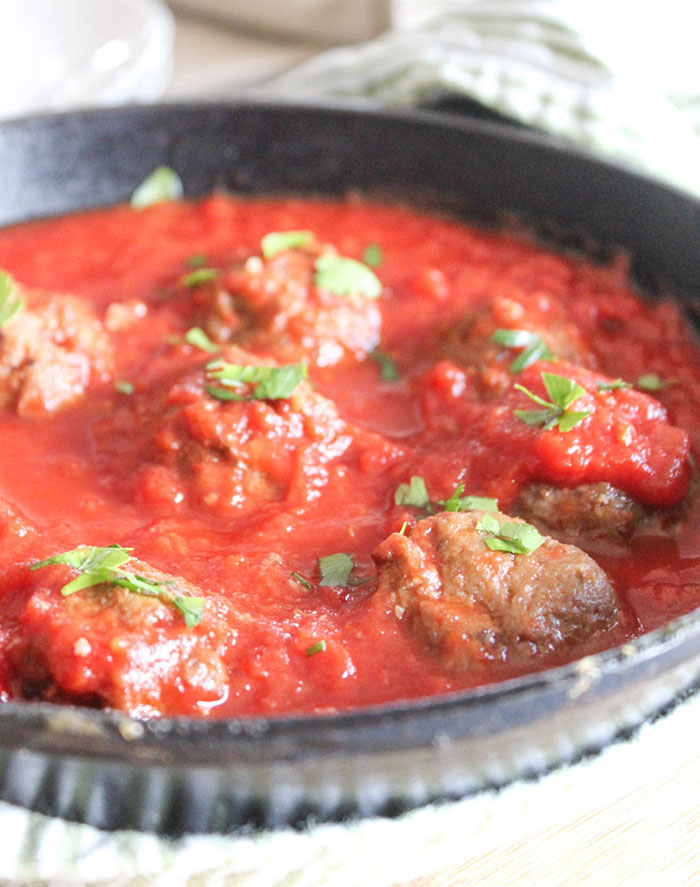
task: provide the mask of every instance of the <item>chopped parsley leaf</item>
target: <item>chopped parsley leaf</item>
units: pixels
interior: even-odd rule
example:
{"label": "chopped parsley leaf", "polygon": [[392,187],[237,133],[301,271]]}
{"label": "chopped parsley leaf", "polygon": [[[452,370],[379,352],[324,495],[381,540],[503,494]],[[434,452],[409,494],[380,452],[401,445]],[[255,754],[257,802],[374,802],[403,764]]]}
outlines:
{"label": "chopped parsley leaf", "polygon": [[428,510],[432,510],[432,505],[424,479],[420,476],[412,476],[409,484],[403,483],[399,484],[394,493],[394,503],[399,506],[406,505]]}
{"label": "chopped parsley leaf", "polygon": [[556,427],[563,432],[570,431],[591,414],[591,411],[572,411],[568,408],[587,392],[577,383],[569,378],[546,372],[541,373],[542,378],[551,402],[545,400],[520,384],[516,384],[515,388],[525,394],[536,403],[545,408],[541,410],[527,410],[517,409],[513,412],[522,421],[531,426],[541,425],[544,430],[550,430]]}
{"label": "chopped parsley leaf", "polygon": [[319,583],[320,586],[346,586],[350,584],[350,575],[355,566],[354,561],[351,555],[347,553],[339,553],[330,555],[317,558],[320,571],[321,579]]}
{"label": "chopped parsley leaf", "polygon": [[483,540],[490,550],[506,552],[516,555],[529,555],[542,545],[545,539],[534,526],[526,523],[504,521],[500,521],[491,514],[486,514],[476,525],[476,530],[489,535]]}
{"label": "chopped parsley leaf", "polygon": [[628,389],[633,387],[632,384],[627,382],[620,378],[618,378],[610,382],[598,382],[597,385],[598,391],[611,391],[615,390]]}
{"label": "chopped parsley leaf", "polygon": [[192,288],[199,285],[216,279],[218,273],[215,269],[207,267],[200,267],[184,275],[180,279],[181,286]]}
{"label": "chopped parsley leaf", "polygon": [[655,373],[647,373],[638,378],[636,383],[636,387],[643,391],[652,392],[663,390],[665,388],[672,385],[677,384],[677,380],[665,380]]}
{"label": "chopped parsley leaf", "polygon": [[497,329],[492,335],[492,340],[509,348],[523,348],[522,352],[511,363],[508,370],[512,373],[519,373],[539,360],[544,359],[552,359],[554,355],[539,334],[525,330]]}
{"label": "chopped parsley leaf", "polygon": [[114,386],[115,390],[121,394],[128,396],[134,393],[134,385],[130,381],[118,379],[114,381]]}
{"label": "chopped parsley leaf", "polygon": [[219,346],[210,340],[206,333],[199,327],[194,327],[185,332],[184,341],[188,344],[192,346],[211,353],[219,350]]}
{"label": "chopped parsley leaf", "polygon": [[183,195],[183,188],[181,180],[175,171],[166,166],[159,166],[136,188],[131,197],[131,206],[135,209],[142,209],[155,204],[180,199]]}
{"label": "chopped parsley leaf", "polygon": [[0,327],[10,319],[16,313],[23,308],[25,304],[24,299],[16,295],[17,285],[13,277],[6,272],[0,270]]}
{"label": "chopped parsley leaf", "polygon": [[199,268],[207,264],[207,259],[206,255],[202,253],[198,253],[191,256],[186,260],[186,264],[190,269],[194,269]]}
{"label": "chopped parsley leaf", "polygon": [[378,243],[372,242],[367,245],[362,257],[362,262],[369,267],[379,267],[383,262],[383,252]]}
{"label": "chopped parsley leaf", "polygon": [[[240,400],[287,399],[308,375],[307,363],[303,363],[275,366],[235,365],[218,360],[207,364],[207,378],[219,382],[223,387],[206,386],[208,394],[223,400]],[[253,392],[246,396],[242,394],[242,387],[247,384],[254,384]],[[235,391],[227,391],[230,387]]]}
{"label": "chopped parsley leaf", "polygon": [[317,287],[339,296],[359,295],[374,299],[380,297],[382,290],[382,284],[370,268],[358,261],[331,253],[326,253],[318,258],[315,263],[315,282]]}
{"label": "chopped parsley leaf", "polygon": [[438,503],[446,512],[462,512],[475,510],[479,510],[487,512],[498,512],[498,503],[496,499],[487,497],[471,496],[473,495],[462,496],[464,489],[464,484],[459,484],[449,498]]}
{"label": "chopped parsley leaf", "polygon": [[309,245],[314,237],[313,231],[305,230],[294,230],[282,232],[273,232],[269,233],[262,238],[261,244],[261,248],[263,255],[266,259],[270,259],[282,252],[292,249],[302,248]]}
{"label": "chopped parsley leaf", "polygon": [[400,483],[394,494],[394,504],[399,505],[407,505],[423,509],[432,515],[439,509],[449,512],[480,510],[490,512],[498,512],[498,504],[496,499],[471,495],[463,496],[464,484],[460,483],[448,499],[444,500],[432,501],[429,496],[424,478],[420,476],[411,476],[410,484]]}
{"label": "chopped parsley leaf", "polygon": [[320,640],[308,647],[305,654],[308,658],[315,655],[326,650],[326,644],[325,640]]}
{"label": "chopped parsley leaf", "polygon": [[79,575],[61,588],[61,595],[68,596],[81,590],[103,584],[121,587],[134,593],[158,598],[165,602],[174,606],[183,614],[187,627],[193,627],[201,621],[204,607],[204,598],[178,596],[168,587],[173,585],[174,581],[158,582],[138,574],[120,569],[131,559],[131,549],[116,544],[105,547],[85,546],[47,558],[32,565],[29,569],[36,570],[50,565],[64,564],[78,571]]}
{"label": "chopped parsley leaf", "polygon": [[370,357],[379,364],[380,378],[384,381],[396,381],[400,378],[400,374],[396,364],[393,359],[377,347],[371,352]]}
{"label": "chopped parsley leaf", "polygon": [[291,572],[291,577],[299,584],[303,587],[309,590],[313,588],[313,584],[307,579],[300,574],[296,572]]}

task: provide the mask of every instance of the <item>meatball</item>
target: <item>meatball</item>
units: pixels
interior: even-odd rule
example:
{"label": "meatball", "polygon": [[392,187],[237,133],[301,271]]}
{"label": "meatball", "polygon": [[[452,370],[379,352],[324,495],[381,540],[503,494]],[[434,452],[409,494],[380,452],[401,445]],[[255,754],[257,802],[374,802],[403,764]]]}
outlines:
{"label": "meatball", "polygon": [[519,352],[494,341],[493,335],[498,329],[527,331],[540,338],[555,357],[588,367],[596,367],[595,358],[587,347],[577,327],[569,320],[561,303],[546,294],[523,294],[516,298],[497,297],[484,309],[465,318],[452,329],[444,345],[444,357],[464,367],[476,369],[485,392],[496,395],[509,388],[514,378],[508,368]]}
{"label": "meatball", "polygon": [[[139,484],[135,495],[152,505],[170,508],[183,502],[231,516],[245,515],[276,502],[292,508],[315,500],[328,477],[328,466],[348,449],[354,439],[331,401],[313,391],[309,383],[302,380],[287,398],[254,399],[251,385],[227,390],[239,400],[221,399],[211,392],[221,387],[203,365],[161,388],[130,398],[116,415],[110,414],[94,427],[98,449],[106,467],[125,450],[124,439],[141,439],[141,446],[128,448],[134,462],[129,474]],[[279,366],[240,349],[228,348],[221,355],[232,365],[250,367]],[[123,477],[118,483],[123,491]]]}
{"label": "meatball", "polygon": [[[170,602],[104,583],[63,598],[58,591],[67,580],[66,567],[53,566],[36,573],[36,586],[21,615],[10,653],[23,696],[113,707],[140,716],[181,712],[184,706],[201,715],[200,704],[210,704],[226,695],[227,673],[222,656],[227,644],[227,627],[217,612],[217,599],[207,600],[201,624],[188,628],[181,612]],[[134,559],[125,568],[158,583],[167,583],[168,592],[175,596],[199,597],[201,592],[183,579],[168,575]]]}
{"label": "meatball", "polygon": [[[547,652],[574,641],[581,641],[616,623],[618,611],[614,592],[603,570],[583,551],[548,538],[529,555],[490,550],[485,543],[488,535],[477,528],[484,512],[443,513],[421,520],[405,536],[397,533],[387,538],[372,555],[379,569],[378,594],[386,596],[399,618],[406,619],[413,628],[437,647],[447,667],[465,670],[485,660],[523,660],[538,652]],[[500,522],[525,523],[501,514],[495,516]]]}
{"label": "meatball", "polygon": [[294,361],[303,357],[320,366],[333,366],[347,353],[361,357],[372,351],[379,341],[381,316],[375,299],[359,292],[339,295],[317,285],[315,281],[315,265],[320,256],[334,253],[312,241],[309,247],[285,250],[269,258],[251,256],[217,279],[196,287],[193,296],[197,309],[195,320],[211,338],[220,343],[235,342],[245,347],[263,347],[282,361]]}
{"label": "meatball", "polygon": [[40,417],[73,403],[82,396],[93,378],[107,378],[112,367],[112,343],[102,324],[88,305],[77,297],[24,291],[25,306],[5,323],[0,331],[0,407],[11,408],[23,417]]}
{"label": "meatball", "polygon": [[559,487],[546,484],[533,484],[524,489],[521,493],[515,507],[517,513],[540,528],[560,538],[575,538],[581,536],[603,536],[620,539],[629,538],[648,517],[650,511],[637,502],[629,495],[605,482],[601,482],[572,487]]}

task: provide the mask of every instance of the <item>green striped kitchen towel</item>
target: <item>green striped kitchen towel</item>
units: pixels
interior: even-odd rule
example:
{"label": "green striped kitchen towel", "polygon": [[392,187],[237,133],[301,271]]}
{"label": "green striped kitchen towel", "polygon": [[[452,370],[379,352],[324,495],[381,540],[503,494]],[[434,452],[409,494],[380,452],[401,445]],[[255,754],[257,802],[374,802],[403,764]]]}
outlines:
{"label": "green striped kitchen towel", "polygon": [[395,0],[393,29],[381,37],[362,45],[329,50],[267,83],[265,92],[288,98],[303,97],[368,98],[389,106],[413,106],[440,93],[463,95],[529,125],[534,126],[700,194],[700,66],[696,47],[700,24],[700,4],[693,0],[666,0],[662,5],[626,0]]}

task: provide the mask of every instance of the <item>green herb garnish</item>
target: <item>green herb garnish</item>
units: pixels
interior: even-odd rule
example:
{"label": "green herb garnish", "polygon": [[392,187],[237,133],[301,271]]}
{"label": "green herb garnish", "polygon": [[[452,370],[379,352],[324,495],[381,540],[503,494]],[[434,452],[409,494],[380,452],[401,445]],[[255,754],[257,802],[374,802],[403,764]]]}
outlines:
{"label": "green herb garnish", "polygon": [[[208,364],[206,370],[208,378],[220,382],[223,387],[207,386],[206,390],[213,396],[225,400],[267,400],[288,399],[300,383],[308,377],[307,363],[292,364],[281,366],[265,366],[237,365],[218,360]],[[247,396],[242,395],[241,390],[245,384],[255,384],[252,393]],[[235,391],[227,391],[231,388]]]}
{"label": "green herb garnish", "polygon": [[525,394],[535,402],[545,408],[541,410],[515,410],[515,415],[525,423],[532,426],[541,425],[544,431],[558,427],[560,431],[567,432],[571,430],[589,415],[592,411],[572,411],[568,408],[586,392],[579,384],[569,378],[546,372],[541,373],[542,378],[551,402],[546,401],[518,383],[514,387]]}
{"label": "green herb garnish", "polygon": [[134,385],[130,381],[124,380],[114,380],[114,386],[115,390],[121,394],[129,396],[134,393]]}
{"label": "green herb garnish", "polygon": [[660,391],[667,387],[677,384],[678,380],[665,380],[657,374],[653,373],[648,373],[639,377],[636,383],[636,387],[643,391],[652,392]]}
{"label": "green herb garnish", "polygon": [[430,499],[424,479],[420,476],[412,476],[409,484],[403,483],[399,484],[394,493],[394,502],[397,506],[406,505],[428,510],[432,510],[432,503]]}
{"label": "green herb garnish", "polygon": [[408,526],[408,522],[404,521],[399,531],[399,535],[405,535],[406,530]]}
{"label": "green herb garnish", "polygon": [[108,547],[85,546],[47,558],[32,565],[29,569],[36,570],[50,565],[61,564],[69,566],[78,571],[80,575],[61,588],[61,594],[67,596],[84,589],[104,584],[121,587],[135,593],[158,598],[174,606],[183,614],[187,627],[193,627],[201,621],[204,607],[204,597],[188,597],[175,595],[169,586],[175,585],[174,581],[157,582],[141,575],[120,569],[131,559],[131,549],[116,544]]}
{"label": "green herb garnish", "polygon": [[207,264],[207,259],[206,255],[202,253],[198,253],[191,256],[186,260],[186,264],[190,269],[194,269],[202,267]]}
{"label": "green herb garnish", "polygon": [[628,389],[633,387],[632,384],[627,382],[620,378],[619,378],[609,382],[598,382],[597,387],[598,391],[611,391],[615,390]]}
{"label": "green herb garnish", "polygon": [[326,644],[325,640],[320,640],[308,647],[305,654],[308,658],[315,655],[326,650]]}
{"label": "green herb garnish", "polygon": [[498,512],[498,503],[496,499],[487,497],[471,496],[473,495],[462,496],[464,489],[464,484],[460,483],[456,488],[449,498],[438,503],[446,512],[463,512],[477,510],[488,512]]}
{"label": "green herb garnish", "polygon": [[184,341],[188,344],[192,346],[211,353],[220,350],[218,345],[211,341],[205,332],[200,327],[194,327],[185,332]]}
{"label": "green herb garnish", "polygon": [[175,171],[166,166],[159,166],[135,189],[131,198],[131,206],[136,209],[142,209],[151,205],[168,201],[177,200],[183,196],[183,188],[181,180]]}
{"label": "green herb garnish", "polygon": [[370,268],[358,261],[330,253],[326,253],[318,258],[315,263],[315,283],[319,288],[340,296],[357,294],[370,298],[378,298],[382,291],[382,284]]}
{"label": "green herb garnish", "polygon": [[554,355],[539,334],[525,330],[497,329],[492,335],[492,340],[509,348],[521,348],[525,349],[509,364],[509,372],[516,374],[542,359],[553,359]]}
{"label": "green herb garnish", "polygon": [[200,267],[184,275],[180,279],[181,286],[192,288],[203,283],[209,282],[217,278],[218,272],[214,269],[207,267]]}
{"label": "green herb garnish", "polygon": [[382,264],[384,259],[382,250],[378,243],[372,242],[367,245],[362,257],[362,262],[369,267],[378,267]]}
{"label": "green herb garnish", "polygon": [[330,555],[317,558],[320,571],[321,579],[319,583],[320,586],[346,586],[349,584],[350,576],[355,565],[351,555],[347,553],[339,553]]}
{"label": "green herb garnish", "polygon": [[498,504],[496,499],[471,495],[463,496],[464,484],[460,483],[448,499],[434,501],[430,499],[425,481],[421,476],[412,476],[409,484],[399,484],[394,494],[394,504],[399,505],[407,505],[423,509],[432,515],[439,509],[450,512],[480,510],[490,512],[498,512]]}
{"label": "green herb garnish", "polygon": [[477,530],[488,535],[483,541],[490,550],[506,552],[517,555],[529,555],[544,543],[545,539],[534,526],[524,523],[504,521],[500,521],[491,514],[486,514],[476,525]]}
{"label": "green herb garnish", "polygon": [[302,248],[308,246],[314,238],[313,232],[306,230],[293,230],[284,232],[273,232],[266,235],[262,238],[261,247],[263,255],[266,259],[270,259],[282,252],[292,249]]}
{"label": "green herb garnish", "polygon": [[313,584],[307,579],[300,574],[296,572],[291,572],[291,577],[299,584],[308,590],[313,589]]}
{"label": "green herb garnish", "polygon": [[25,303],[24,299],[16,295],[17,290],[17,286],[16,282],[12,276],[6,272],[0,270],[0,327],[24,307]]}
{"label": "green herb garnish", "polygon": [[379,364],[380,378],[385,381],[396,381],[401,377],[395,361],[379,348],[376,348],[371,352],[370,357]]}

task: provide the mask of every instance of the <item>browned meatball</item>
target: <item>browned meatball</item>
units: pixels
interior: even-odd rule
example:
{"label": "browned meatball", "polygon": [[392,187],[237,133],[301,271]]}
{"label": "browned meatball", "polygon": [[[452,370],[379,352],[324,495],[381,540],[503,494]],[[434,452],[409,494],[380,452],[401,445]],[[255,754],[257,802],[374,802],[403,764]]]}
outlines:
{"label": "browned meatball", "polygon": [[[35,573],[37,584],[20,618],[16,636],[11,646],[11,655],[23,695],[58,700],[105,705],[145,716],[190,708],[193,713],[206,713],[198,707],[221,698],[226,691],[227,673],[222,656],[229,635],[235,638],[217,611],[223,605],[216,598],[207,600],[201,624],[188,628],[182,613],[167,601],[104,584],[64,597],[58,591],[72,576],[65,566],[54,566]],[[124,568],[166,585],[175,596],[199,597],[201,592],[182,578],[168,575],[134,559]]]}
{"label": "browned meatball", "polygon": [[[259,510],[269,503],[283,502],[290,508],[315,500],[327,479],[328,465],[348,449],[354,440],[347,423],[341,419],[333,402],[312,390],[310,383],[302,380],[287,398],[257,399],[251,397],[253,385],[242,386],[240,400],[225,400],[209,393],[221,385],[202,366],[161,387],[133,397],[92,428],[105,468],[125,450],[124,439],[140,440],[139,448],[130,447],[133,463],[127,474],[137,485],[135,495],[152,505],[170,508],[181,503],[201,505],[208,509],[235,516]],[[239,366],[278,366],[243,350],[230,346],[220,354],[227,363]],[[126,488],[122,477],[118,482],[122,491]],[[237,396],[234,388],[227,391]]]}
{"label": "browned meatball", "polygon": [[[550,651],[572,641],[581,640],[616,623],[617,607],[614,592],[603,570],[583,551],[548,538],[529,555],[490,550],[485,543],[487,535],[476,528],[485,515],[481,512],[443,513],[419,521],[406,536],[396,533],[387,538],[373,554],[379,570],[378,594],[387,596],[398,617],[407,620],[416,631],[426,636],[439,649],[446,666],[464,670],[486,659],[506,660],[527,658],[534,653]],[[523,523],[503,515],[494,515],[500,521]]]}
{"label": "browned meatball", "polygon": [[315,285],[315,261],[327,249],[314,242],[308,248],[286,250],[268,259],[253,255],[217,279],[196,288],[193,297],[198,308],[195,319],[216,342],[235,342],[246,347],[264,347],[282,361],[305,359],[322,366],[333,366],[347,353],[362,357],[375,347],[379,339],[381,316],[375,299],[359,293],[338,295]]}
{"label": "browned meatball", "polygon": [[83,395],[92,378],[104,378],[108,376],[112,363],[112,347],[110,338],[90,307],[80,299],[69,295],[53,295],[27,291],[19,291],[26,304],[0,329],[0,407],[15,409],[20,416],[39,417],[73,403]]}
{"label": "browned meatball", "polygon": [[511,386],[513,379],[509,366],[522,349],[509,348],[493,340],[493,335],[498,329],[521,330],[538,335],[556,358],[592,368],[596,365],[595,359],[583,340],[578,328],[569,320],[560,301],[545,294],[520,295],[517,299],[497,297],[484,309],[466,317],[451,330],[445,343],[443,356],[464,367],[471,367],[478,371],[484,390],[498,395]]}
{"label": "browned meatball", "polygon": [[649,510],[625,493],[605,481],[571,488],[554,486],[546,484],[533,484],[522,491],[515,508],[517,513],[540,528],[560,538],[572,539],[579,536],[603,536],[620,539],[627,538],[648,519]]}

